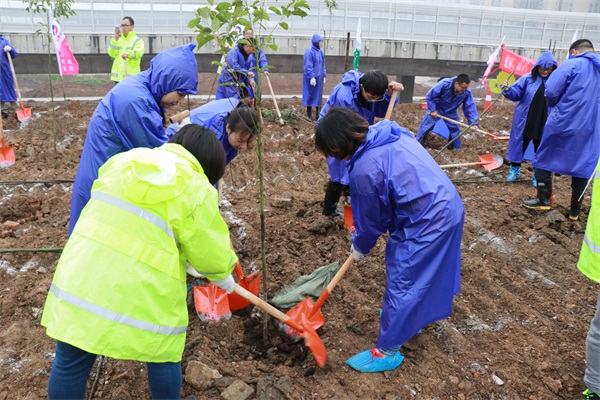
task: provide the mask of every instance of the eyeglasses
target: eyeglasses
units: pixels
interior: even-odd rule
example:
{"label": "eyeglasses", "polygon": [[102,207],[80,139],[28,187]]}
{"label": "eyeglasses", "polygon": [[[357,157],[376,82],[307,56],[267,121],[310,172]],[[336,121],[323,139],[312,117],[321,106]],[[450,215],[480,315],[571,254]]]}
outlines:
{"label": "eyeglasses", "polygon": [[133,25],[131,25],[123,24],[119,25],[124,28],[125,27],[129,27]]}
{"label": "eyeglasses", "polygon": [[364,99],[368,102],[373,103],[384,101],[384,96],[378,97],[375,95],[368,93],[361,87],[362,94]]}

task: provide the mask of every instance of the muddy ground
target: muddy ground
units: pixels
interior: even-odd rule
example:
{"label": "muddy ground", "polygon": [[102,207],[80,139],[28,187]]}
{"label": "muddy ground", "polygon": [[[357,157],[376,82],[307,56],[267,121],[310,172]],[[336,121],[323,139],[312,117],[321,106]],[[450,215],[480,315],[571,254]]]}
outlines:
{"label": "muddy ground", "polygon": [[[534,194],[529,165],[524,165],[521,181],[506,183],[507,164],[489,173],[479,166],[447,169],[465,203],[466,213],[462,250],[461,293],[456,297],[452,316],[429,326],[402,346],[405,362],[395,371],[367,375],[348,368],[344,360],[375,345],[384,283],[384,237],[366,258],[352,267],[322,308],[327,323],[318,331],[329,353],[326,368],[318,368],[303,343],[290,340],[272,322],[267,326],[267,337],[262,337],[261,314],[254,312],[248,317],[235,316],[218,324],[200,321],[190,302],[188,338],[183,358],[184,379],[182,398],[216,399],[237,379],[253,388],[255,399],[575,399],[583,388],[585,337],[594,310],[598,288],[577,271],[576,266],[590,202],[586,196],[580,222],[570,222],[565,217],[570,201],[570,178],[556,177],[556,206],[547,214],[527,210],[520,203]],[[18,250],[0,253],[0,399],[44,399],[55,345],[38,323],[59,253],[29,250],[65,246],[72,186],[88,122],[97,102],[61,101],[56,104],[56,137],[49,103],[29,102],[34,118],[26,125],[20,125],[13,112],[3,126],[8,146],[15,148],[17,164],[0,170],[0,248]],[[263,134],[264,151],[267,287],[270,295],[323,264],[346,260],[351,244],[340,221],[321,216],[321,204],[327,179],[326,160],[314,150],[312,125],[299,119],[284,126],[268,121]],[[257,154],[254,150],[241,155],[231,163],[225,175],[224,214],[246,273],[261,265]],[[129,399],[150,398],[143,363],[105,359],[94,367],[88,385],[92,398]],[[479,155],[490,152],[506,156],[506,143],[473,132],[464,136],[462,149],[442,152],[436,159],[440,164],[479,161]],[[480,126],[496,134],[509,130],[513,105],[496,103]],[[396,106],[392,119],[415,133],[424,114],[419,103]],[[193,361],[200,361],[220,373],[210,387],[201,390],[189,382]],[[66,86],[66,95],[102,96],[112,85],[95,87]],[[299,98],[279,100],[279,108],[304,116]],[[24,83],[24,97],[44,96],[47,86]],[[297,93],[297,83],[286,86],[286,79],[272,80],[278,93]],[[427,145],[434,156],[445,143],[436,138]],[[200,94],[207,94],[212,77],[202,79]],[[272,100],[264,100],[264,109],[273,110]],[[476,90],[480,109],[483,103],[481,90]],[[59,180],[45,183],[32,181]]]}

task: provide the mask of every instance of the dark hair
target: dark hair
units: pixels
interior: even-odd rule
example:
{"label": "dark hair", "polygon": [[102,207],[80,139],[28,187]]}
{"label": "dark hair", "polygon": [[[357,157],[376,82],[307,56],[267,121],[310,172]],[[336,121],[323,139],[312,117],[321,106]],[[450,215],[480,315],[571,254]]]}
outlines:
{"label": "dark hair", "polygon": [[360,145],[364,142],[366,134],[369,129],[369,123],[365,119],[355,112],[347,108],[341,107],[332,107],[320,120],[318,125],[315,129],[315,146],[318,151],[327,156],[343,159],[350,155],[354,154]]}
{"label": "dark hair", "polygon": [[226,155],[223,147],[214,132],[200,125],[194,124],[188,124],[179,130],[168,142],[173,143],[180,144],[196,158],[202,167],[209,181],[212,185],[216,184],[223,175],[226,167]]}
{"label": "dark hair", "polygon": [[468,75],[466,74],[460,74],[456,77],[455,81],[459,83],[459,84],[463,83],[470,84],[470,79]]}
{"label": "dark hair", "polygon": [[[539,77],[539,72],[540,66],[538,65],[533,68],[531,72],[531,80],[534,81]],[[556,65],[552,65],[550,68],[552,73],[557,67]]]}
{"label": "dark hair", "polygon": [[129,17],[130,16],[126,16],[121,19],[128,19],[130,24],[130,25],[134,26],[135,24],[133,18]]}
{"label": "dark hair", "polygon": [[572,50],[577,50],[585,48],[587,48],[591,50],[595,50],[590,40],[586,39],[579,39],[572,43],[569,49],[569,53]]}
{"label": "dark hair", "polygon": [[241,101],[236,108],[229,113],[227,117],[227,123],[229,126],[231,131],[240,131],[249,133],[253,136],[257,136],[258,132],[258,125],[260,124],[257,112],[253,109],[249,107],[242,101]]}
{"label": "dark hair", "polygon": [[383,96],[387,90],[389,84],[388,77],[382,71],[378,70],[371,70],[367,72],[360,78],[359,83],[363,85],[365,92],[379,96]]}

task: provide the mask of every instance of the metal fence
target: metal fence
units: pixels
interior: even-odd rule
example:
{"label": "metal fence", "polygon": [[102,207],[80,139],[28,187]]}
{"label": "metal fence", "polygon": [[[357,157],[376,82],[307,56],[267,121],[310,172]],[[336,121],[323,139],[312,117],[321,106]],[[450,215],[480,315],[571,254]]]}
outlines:
{"label": "metal fence", "polygon": [[[374,0],[339,0],[335,9],[329,10],[323,1],[308,1],[311,8],[306,18],[294,17],[288,21],[290,30],[286,31],[276,25],[279,17],[275,13],[270,14],[272,20],[266,24],[266,30],[255,29],[260,34],[271,33],[275,36],[309,36],[315,33],[326,33],[326,37],[343,38],[349,32],[354,37],[360,17],[363,39],[374,39],[484,45],[496,46],[504,35],[509,47],[538,48],[548,48],[549,44],[558,49],[568,48],[576,29],[580,36],[600,45],[600,14],[546,11],[450,4],[426,4],[417,0],[392,1]],[[160,35],[173,34],[195,35],[186,25],[193,18],[195,8],[207,2],[192,0],[106,0],[96,1],[76,0],[72,7],[77,14],[67,20],[60,21],[66,33],[106,34],[111,32],[124,16],[131,16],[135,21],[137,33]],[[17,0],[0,0],[0,33],[32,33],[40,28],[41,17],[27,12],[23,3]],[[268,5],[278,5],[277,1],[264,1]]]}

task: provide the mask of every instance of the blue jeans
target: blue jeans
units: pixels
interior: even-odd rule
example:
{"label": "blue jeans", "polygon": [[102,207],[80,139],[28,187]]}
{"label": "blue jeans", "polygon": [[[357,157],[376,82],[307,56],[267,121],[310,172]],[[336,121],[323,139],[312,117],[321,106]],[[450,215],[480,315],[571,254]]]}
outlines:
{"label": "blue jeans", "polygon": [[[96,358],[96,354],[92,354],[63,342],[57,340],[56,347],[56,354],[53,362],[48,385],[48,392],[50,400],[59,399],[84,399],[87,381]],[[147,362],[149,384],[153,399],[174,399],[179,400],[182,382],[181,363],[166,362],[162,363],[153,363]]]}

